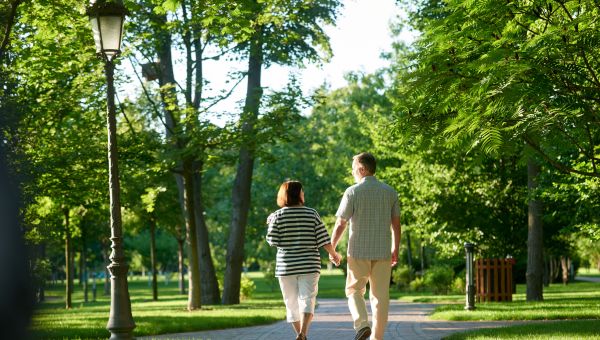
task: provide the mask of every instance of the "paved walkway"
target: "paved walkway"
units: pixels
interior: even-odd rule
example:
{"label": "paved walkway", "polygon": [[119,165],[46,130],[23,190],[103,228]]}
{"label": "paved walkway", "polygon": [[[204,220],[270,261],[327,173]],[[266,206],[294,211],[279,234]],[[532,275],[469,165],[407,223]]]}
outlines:
{"label": "paved walkway", "polygon": [[592,282],[600,283],[600,277],[592,276],[587,276],[589,277],[583,276],[578,276],[574,278],[576,279],[574,280]]}
{"label": "paved walkway", "polygon": [[[439,339],[452,333],[479,328],[487,328],[518,324],[522,322],[501,321],[495,322],[461,322],[429,320],[427,316],[435,309],[435,304],[409,303],[404,303],[396,301],[391,301],[388,326],[385,333],[385,340],[398,339]],[[308,335],[309,340],[334,340],[353,339],[354,335],[351,319],[345,299],[318,299],[318,306],[315,312],[315,316]],[[278,340],[295,339],[295,335],[290,325],[282,321],[270,325],[190,333],[172,334],[142,338],[139,339],[187,339],[218,340],[222,339],[231,340],[235,339],[258,340]]]}

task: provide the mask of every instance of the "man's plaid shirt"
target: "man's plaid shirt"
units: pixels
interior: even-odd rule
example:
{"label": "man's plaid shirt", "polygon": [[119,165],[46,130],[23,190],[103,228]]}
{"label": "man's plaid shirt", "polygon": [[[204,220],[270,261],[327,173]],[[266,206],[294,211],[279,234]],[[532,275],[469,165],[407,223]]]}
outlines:
{"label": "man's plaid shirt", "polygon": [[391,218],[400,216],[400,211],[398,195],[395,189],[371,176],[366,176],[360,182],[348,188],[344,194],[336,215],[350,222],[348,248],[348,256],[358,259],[387,259],[391,257],[392,238],[391,233]]}

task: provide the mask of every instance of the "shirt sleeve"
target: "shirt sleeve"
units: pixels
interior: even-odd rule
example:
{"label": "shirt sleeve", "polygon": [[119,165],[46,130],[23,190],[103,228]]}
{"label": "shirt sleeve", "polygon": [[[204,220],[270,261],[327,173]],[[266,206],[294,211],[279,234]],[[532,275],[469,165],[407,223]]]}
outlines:
{"label": "shirt sleeve", "polygon": [[400,205],[399,200],[397,194],[396,197],[392,207],[392,218],[395,217],[399,217],[400,215]]}
{"label": "shirt sleeve", "polygon": [[316,238],[317,248],[320,248],[332,242],[329,235],[326,229],[324,224],[321,219],[318,213],[315,210],[315,234]]}
{"label": "shirt sleeve", "polygon": [[340,205],[336,213],[336,217],[340,217],[344,219],[345,220],[350,220],[350,219],[353,215],[353,204],[352,200],[353,196],[350,191],[350,189],[347,189],[344,194],[341,201]]}
{"label": "shirt sleeve", "polygon": [[275,214],[271,214],[267,219],[268,223],[268,229],[266,239],[268,244],[275,247],[279,246],[280,242],[280,236],[279,229],[277,223],[277,217]]}

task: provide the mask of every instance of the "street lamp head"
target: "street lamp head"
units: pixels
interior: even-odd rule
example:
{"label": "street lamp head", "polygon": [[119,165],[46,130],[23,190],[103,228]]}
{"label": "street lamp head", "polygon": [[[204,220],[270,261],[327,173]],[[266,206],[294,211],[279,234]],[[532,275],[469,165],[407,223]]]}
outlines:
{"label": "street lamp head", "polygon": [[89,17],[94,37],[97,54],[101,56],[106,60],[110,61],[114,59],[120,52],[123,30],[123,25],[125,17],[128,12],[121,0],[92,0],[86,12]]}

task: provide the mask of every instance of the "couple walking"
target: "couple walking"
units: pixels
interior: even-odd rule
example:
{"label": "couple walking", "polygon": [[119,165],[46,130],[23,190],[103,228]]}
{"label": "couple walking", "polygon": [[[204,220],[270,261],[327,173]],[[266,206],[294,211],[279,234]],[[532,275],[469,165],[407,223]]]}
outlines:
{"label": "couple walking", "polygon": [[[307,339],[308,328],[313,317],[321,266],[319,248],[323,247],[329,254],[329,259],[338,267],[342,257],[335,249],[349,223],[349,238],[347,250],[347,274],[345,290],[356,333],[355,339],[366,339],[379,340],[383,338],[388,319],[389,297],[389,288],[391,268],[397,264],[400,239],[400,212],[397,192],[389,186],[377,180],[374,176],[376,169],[376,159],[369,153],[362,153],[353,157],[352,172],[356,184],[346,189],[336,214],[337,218],[331,239],[317,211],[304,205],[304,194],[301,183],[297,181],[288,181],[282,184],[278,192],[277,203],[281,208],[270,215],[267,220],[268,225],[267,242],[272,246],[277,247],[276,270],[287,311],[287,321],[291,323],[297,335],[296,340]],[[370,284],[370,297],[372,313],[372,329],[369,325],[366,304],[364,298],[367,282]]]}

